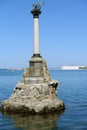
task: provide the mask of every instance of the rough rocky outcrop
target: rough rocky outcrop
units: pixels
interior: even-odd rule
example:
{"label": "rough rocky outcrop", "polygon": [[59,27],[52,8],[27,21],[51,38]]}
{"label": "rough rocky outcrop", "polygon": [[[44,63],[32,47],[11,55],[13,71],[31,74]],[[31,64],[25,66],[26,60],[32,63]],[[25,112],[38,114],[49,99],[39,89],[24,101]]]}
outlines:
{"label": "rough rocky outcrop", "polygon": [[9,98],[8,100],[4,100],[2,103],[1,110],[4,112],[27,113],[33,114],[38,113],[49,113],[64,110],[64,105],[63,101],[59,100],[56,95],[57,91],[57,88],[59,83],[51,78],[49,72],[47,68],[46,61],[41,57],[32,57],[30,61],[30,67],[25,69],[23,76],[23,79],[18,83],[14,89],[13,93]]}

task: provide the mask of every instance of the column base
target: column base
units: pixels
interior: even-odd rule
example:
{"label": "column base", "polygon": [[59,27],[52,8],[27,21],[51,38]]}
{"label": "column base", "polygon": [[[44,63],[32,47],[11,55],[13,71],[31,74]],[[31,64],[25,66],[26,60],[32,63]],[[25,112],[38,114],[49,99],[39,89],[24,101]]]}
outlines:
{"label": "column base", "polygon": [[39,54],[33,54],[32,58],[33,57],[41,57],[41,55]]}

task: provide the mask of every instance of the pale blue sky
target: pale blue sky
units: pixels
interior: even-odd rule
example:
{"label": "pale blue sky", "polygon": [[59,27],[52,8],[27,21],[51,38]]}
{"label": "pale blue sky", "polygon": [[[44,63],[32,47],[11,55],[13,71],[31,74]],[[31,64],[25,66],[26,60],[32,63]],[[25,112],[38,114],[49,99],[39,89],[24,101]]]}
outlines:
{"label": "pale blue sky", "polygon": [[[39,20],[40,26],[40,51],[42,56],[46,59],[48,67],[58,67],[64,65],[87,65],[87,57],[86,59],[87,53],[87,0],[44,0],[45,4],[46,5],[42,5],[42,13]],[[35,3],[39,2],[39,0],[0,0],[0,68],[13,67],[28,67],[28,62],[31,57],[33,54],[33,17],[30,12],[32,9],[32,4]]]}

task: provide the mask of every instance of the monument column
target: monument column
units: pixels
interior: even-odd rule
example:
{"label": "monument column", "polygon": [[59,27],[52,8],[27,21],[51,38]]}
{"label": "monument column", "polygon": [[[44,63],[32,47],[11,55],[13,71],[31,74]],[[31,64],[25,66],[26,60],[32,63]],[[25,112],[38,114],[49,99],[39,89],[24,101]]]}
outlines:
{"label": "monument column", "polygon": [[39,29],[39,16],[41,13],[40,7],[39,9],[38,6],[34,5],[32,5],[36,7],[30,12],[33,14],[34,22],[34,52],[33,56],[40,56],[40,42]]}
{"label": "monument column", "polygon": [[41,13],[41,6],[40,5],[44,3],[37,3],[39,4],[34,4],[33,7],[34,7],[32,11],[30,12],[33,14],[34,22],[34,51],[33,56],[32,56],[30,61],[29,62],[29,76],[31,77],[35,77],[35,78],[39,77],[43,77],[43,59],[40,55],[40,43],[39,28],[39,16]]}

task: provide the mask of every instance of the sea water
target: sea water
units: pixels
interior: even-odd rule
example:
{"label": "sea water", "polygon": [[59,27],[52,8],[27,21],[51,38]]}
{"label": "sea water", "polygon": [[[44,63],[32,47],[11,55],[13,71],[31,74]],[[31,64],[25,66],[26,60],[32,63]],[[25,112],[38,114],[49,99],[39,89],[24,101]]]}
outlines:
{"label": "sea water", "polygon": [[[9,115],[0,113],[0,130],[87,130],[87,70],[50,70],[51,77],[54,79],[59,81],[60,83],[58,90],[58,95],[57,93],[58,98],[59,98],[64,101],[65,105],[66,108],[64,112],[59,114],[46,115],[40,116],[34,116],[26,115],[28,116],[20,115]],[[0,106],[2,101],[3,100],[8,99],[11,94],[12,93],[15,86],[18,82],[18,81],[22,79],[23,71],[18,71],[4,70],[0,70]]]}

